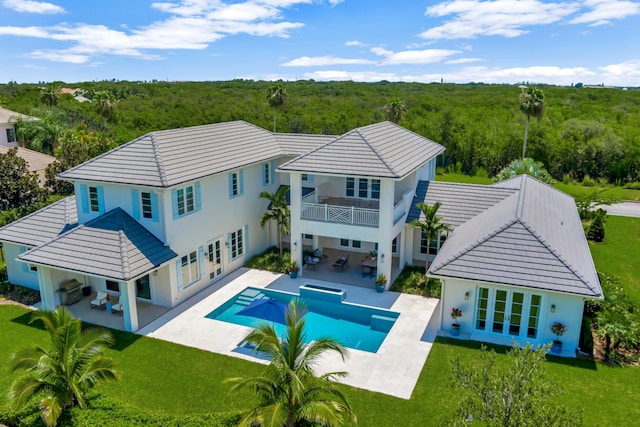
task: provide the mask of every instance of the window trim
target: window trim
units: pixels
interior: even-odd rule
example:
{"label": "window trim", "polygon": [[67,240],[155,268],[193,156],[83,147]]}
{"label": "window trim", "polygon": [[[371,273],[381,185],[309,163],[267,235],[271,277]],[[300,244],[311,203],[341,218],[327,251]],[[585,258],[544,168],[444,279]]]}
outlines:
{"label": "window trim", "polygon": [[233,261],[245,255],[245,244],[244,240],[245,238],[244,227],[242,227],[229,233],[229,242],[230,260]]}
{"label": "window trim", "polygon": [[[184,289],[197,282],[200,280],[200,268],[197,249],[187,253],[180,258],[180,262],[181,268],[179,273],[181,278],[181,289]],[[195,277],[192,277],[192,265],[195,264],[196,271]],[[185,283],[185,272],[186,270],[189,281]],[[184,262],[186,257],[186,265]]]}
{"label": "window trim", "polygon": [[200,182],[196,182],[172,190],[173,220],[188,216],[201,210]]}

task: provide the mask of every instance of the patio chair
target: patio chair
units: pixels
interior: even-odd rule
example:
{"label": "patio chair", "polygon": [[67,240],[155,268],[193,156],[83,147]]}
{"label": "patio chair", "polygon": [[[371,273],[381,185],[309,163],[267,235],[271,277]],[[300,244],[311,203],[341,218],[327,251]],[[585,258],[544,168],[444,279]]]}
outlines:
{"label": "patio chair", "polygon": [[98,291],[95,298],[94,299],[90,301],[90,305],[91,309],[97,307],[101,309],[105,309],[106,307],[106,302],[107,302],[109,298],[107,293],[103,291]]}
{"label": "patio chair", "polygon": [[341,257],[332,264],[333,268],[339,271],[344,271],[348,264],[349,255]]}
{"label": "patio chair", "polygon": [[123,312],[123,307],[121,303],[119,302],[119,298],[116,297],[113,301],[113,303],[111,307],[111,312],[113,313],[117,313],[115,312],[122,314]]}
{"label": "patio chair", "polygon": [[307,268],[312,268],[315,270],[317,266],[320,261],[319,258],[311,257],[312,256],[307,256],[305,261],[306,263]]}
{"label": "patio chair", "polygon": [[321,263],[328,259],[328,256],[322,253],[323,252],[319,249],[315,249],[314,252],[314,257],[318,258],[319,262]]}

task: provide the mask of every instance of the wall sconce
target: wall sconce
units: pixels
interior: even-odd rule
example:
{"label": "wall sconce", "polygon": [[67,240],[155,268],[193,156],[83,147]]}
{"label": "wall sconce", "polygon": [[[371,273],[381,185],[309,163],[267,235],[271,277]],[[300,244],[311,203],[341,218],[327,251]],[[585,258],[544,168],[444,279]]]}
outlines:
{"label": "wall sconce", "polygon": [[381,254],[380,255],[380,259],[381,263],[385,263],[384,262],[385,255],[383,253]]}
{"label": "wall sconce", "polygon": [[464,297],[465,301],[468,301],[470,296],[470,292],[468,290],[466,293],[465,291]]}
{"label": "wall sconce", "polygon": [[298,243],[299,242],[295,241],[293,243],[294,248],[297,248]]}
{"label": "wall sconce", "polygon": [[157,276],[158,272],[157,269],[153,271],[152,274],[153,276]]}
{"label": "wall sconce", "polygon": [[227,241],[225,241],[225,247],[229,248],[227,247],[229,247],[229,242]]}
{"label": "wall sconce", "polygon": [[550,311],[553,313],[555,313],[556,309],[556,305],[554,304],[553,303],[550,307]]}

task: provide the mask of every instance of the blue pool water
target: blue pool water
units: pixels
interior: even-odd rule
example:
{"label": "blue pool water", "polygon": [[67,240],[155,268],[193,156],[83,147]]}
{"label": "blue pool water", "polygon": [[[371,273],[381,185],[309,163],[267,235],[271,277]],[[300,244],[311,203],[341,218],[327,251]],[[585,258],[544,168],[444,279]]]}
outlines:
{"label": "blue pool water", "polygon": [[[292,299],[302,300],[309,311],[305,316],[306,325],[305,330],[307,343],[325,337],[330,337],[346,347],[374,353],[378,350],[400,313],[386,310],[346,303],[338,303],[300,297],[292,294],[269,290],[253,288],[247,288],[204,317],[212,319],[255,328],[266,320],[236,314],[255,299],[272,298],[287,303]],[[275,328],[279,336],[283,336],[286,332],[286,326],[276,323]]]}

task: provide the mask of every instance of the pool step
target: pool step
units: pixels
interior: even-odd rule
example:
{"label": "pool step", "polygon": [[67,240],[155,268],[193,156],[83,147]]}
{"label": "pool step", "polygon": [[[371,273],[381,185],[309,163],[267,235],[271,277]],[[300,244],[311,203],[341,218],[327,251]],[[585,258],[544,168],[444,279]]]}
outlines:
{"label": "pool step", "polygon": [[244,292],[238,296],[236,300],[236,304],[244,306],[248,306],[250,304],[255,300],[260,299],[266,299],[270,298],[263,293],[259,291],[257,293],[255,292],[250,292],[248,295],[247,292]]}

